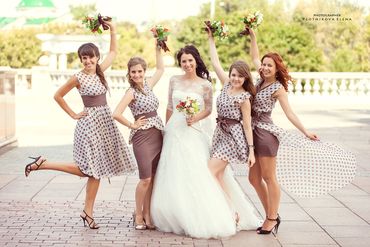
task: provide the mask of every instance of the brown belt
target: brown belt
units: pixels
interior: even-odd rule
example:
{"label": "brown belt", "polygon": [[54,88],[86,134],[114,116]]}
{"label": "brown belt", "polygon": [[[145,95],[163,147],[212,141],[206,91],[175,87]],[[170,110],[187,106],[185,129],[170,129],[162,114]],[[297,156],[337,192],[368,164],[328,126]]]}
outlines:
{"label": "brown belt", "polygon": [[103,94],[91,96],[87,95],[83,95],[81,96],[83,101],[84,106],[87,107],[93,107],[107,105],[106,95],[105,93]]}
{"label": "brown belt", "polygon": [[157,112],[156,111],[152,111],[150,112],[139,114],[135,116],[134,115],[135,120],[136,120],[143,116],[146,118],[149,118],[157,116]]}
{"label": "brown belt", "polygon": [[258,112],[252,111],[252,120],[255,124],[257,122],[272,123],[271,114],[271,112]]}
{"label": "brown belt", "polygon": [[230,132],[230,127],[233,125],[242,123],[239,120],[227,118],[219,116],[216,119],[216,121],[217,123],[224,132],[229,134]]}

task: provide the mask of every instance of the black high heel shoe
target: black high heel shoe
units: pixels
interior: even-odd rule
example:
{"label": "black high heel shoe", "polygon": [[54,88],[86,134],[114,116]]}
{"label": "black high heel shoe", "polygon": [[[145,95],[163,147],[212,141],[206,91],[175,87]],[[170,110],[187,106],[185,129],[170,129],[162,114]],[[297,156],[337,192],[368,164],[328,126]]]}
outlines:
{"label": "black high heel shoe", "polygon": [[[262,225],[260,228],[259,226],[256,230],[256,231],[260,231],[262,229]],[[281,215],[277,214],[277,218],[279,218],[279,222],[281,220],[280,216]],[[267,220],[267,215],[266,218]]]}
{"label": "black high heel shoe", "polygon": [[268,219],[266,220],[272,221],[276,221],[276,223],[272,228],[271,230],[263,230],[261,226],[261,229],[256,231],[258,232],[256,233],[260,234],[265,235],[269,234],[274,231],[275,233],[276,234],[277,234],[279,226],[281,222],[280,216],[278,215],[279,216],[275,219],[266,218]]}
{"label": "black high heel shoe", "polygon": [[[41,165],[47,160],[42,158],[41,163],[37,164],[39,163],[36,162],[40,160],[42,156],[37,156],[39,157],[30,157],[28,158],[33,159],[33,161],[25,166],[25,176],[28,177],[32,170],[33,171],[38,170]],[[32,165],[34,164],[36,165],[36,169],[32,169]]]}
{"label": "black high heel shoe", "polygon": [[[86,226],[86,222],[90,229],[99,229],[99,227],[95,222],[95,220],[86,213],[84,209],[83,212],[85,214],[84,218],[81,214],[80,217],[82,218],[84,225],[85,228]],[[89,221],[90,219],[90,223]]]}

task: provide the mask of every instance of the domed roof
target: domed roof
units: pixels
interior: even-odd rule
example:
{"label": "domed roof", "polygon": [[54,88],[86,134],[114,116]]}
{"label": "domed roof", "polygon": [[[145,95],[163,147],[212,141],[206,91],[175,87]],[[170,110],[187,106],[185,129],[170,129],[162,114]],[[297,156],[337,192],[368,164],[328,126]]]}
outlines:
{"label": "domed roof", "polygon": [[51,8],[55,8],[54,4],[52,0],[23,0],[17,5],[17,9],[30,8],[40,7]]}

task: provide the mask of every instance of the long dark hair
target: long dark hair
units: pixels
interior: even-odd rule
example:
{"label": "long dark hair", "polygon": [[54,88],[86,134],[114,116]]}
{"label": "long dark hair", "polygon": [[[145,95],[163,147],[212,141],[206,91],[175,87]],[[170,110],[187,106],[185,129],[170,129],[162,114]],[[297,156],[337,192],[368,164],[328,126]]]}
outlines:
{"label": "long dark hair", "polygon": [[256,91],[255,86],[254,86],[252,77],[249,66],[243,61],[240,60],[236,61],[230,66],[229,71],[229,78],[233,69],[237,70],[239,74],[241,74],[245,79],[243,84],[242,87],[254,97],[256,95]]}
{"label": "long dark hair", "polygon": [[211,81],[211,77],[209,75],[209,71],[208,71],[206,66],[203,61],[197,48],[193,45],[186,45],[186,46],[182,48],[177,52],[176,56],[178,63],[178,64],[181,68],[181,56],[184,54],[191,54],[194,58],[196,62],[196,75],[200,77],[208,80]]}
{"label": "long dark hair", "polygon": [[[267,57],[272,59],[275,63],[276,67],[276,78],[283,86],[286,91],[288,91],[288,82],[292,80],[291,76],[289,74],[287,67],[284,63],[282,58],[279,54],[274,52],[271,52],[266,54],[262,57],[261,62],[262,63],[265,57],[266,58]],[[263,75],[260,71],[260,75],[264,80]]]}
{"label": "long dark hair", "polygon": [[144,59],[140,57],[133,57],[128,61],[127,68],[127,75],[126,75],[128,80],[131,87],[145,95],[145,92],[131,79],[129,75],[131,67],[139,64],[141,65],[144,71],[145,72],[147,68],[147,65]]}
{"label": "long dark hair", "polygon": [[[78,48],[78,55],[80,59],[81,63],[82,61],[82,57],[85,56],[94,57],[94,56],[98,57],[98,62],[100,59],[100,53],[98,47],[92,43],[85,43]],[[96,73],[98,76],[100,80],[106,89],[108,90],[108,84],[106,80],[103,72],[101,69],[100,65],[97,63],[96,68]]]}

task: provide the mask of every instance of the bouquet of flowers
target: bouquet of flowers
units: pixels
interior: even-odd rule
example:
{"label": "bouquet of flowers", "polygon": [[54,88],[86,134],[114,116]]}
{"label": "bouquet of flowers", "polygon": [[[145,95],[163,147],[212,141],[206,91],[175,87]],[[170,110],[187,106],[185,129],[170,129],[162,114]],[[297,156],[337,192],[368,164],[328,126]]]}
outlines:
{"label": "bouquet of flowers", "polygon": [[164,27],[160,25],[157,25],[150,30],[153,34],[153,36],[157,39],[157,43],[160,48],[164,50],[164,52],[169,51],[170,51],[166,43],[168,35],[170,34],[169,29],[165,28]]}
{"label": "bouquet of flowers", "polygon": [[187,117],[195,116],[194,115],[199,112],[199,105],[196,99],[193,99],[189,97],[187,97],[186,100],[182,101],[180,99],[178,106],[177,104],[176,108],[179,112],[183,112]]}
{"label": "bouquet of flowers", "polygon": [[[219,37],[217,38],[220,40],[222,40],[228,38],[229,33],[229,29],[227,25],[225,25],[224,21],[212,21],[212,22],[208,20],[209,21],[204,21],[205,25],[211,30],[213,36]],[[206,29],[205,27],[205,31],[208,31],[207,27]]]}
{"label": "bouquet of flowers", "polygon": [[101,14],[96,15],[98,16],[86,16],[82,21],[83,25],[84,23],[87,29],[88,28],[91,32],[95,33],[96,32],[100,34],[102,33],[100,26],[102,26],[104,30],[108,30],[109,28],[110,27],[103,22],[106,21],[111,21],[112,19],[111,17],[105,16],[101,16]]}
{"label": "bouquet of flowers", "polygon": [[[245,17],[242,20],[246,27],[248,27],[254,29],[258,27],[262,22],[263,18],[263,14],[258,11],[254,12],[256,13],[250,14],[249,14]],[[240,31],[240,35],[248,35],[249,33],[248,29],[247,28],[241,32]]]}

